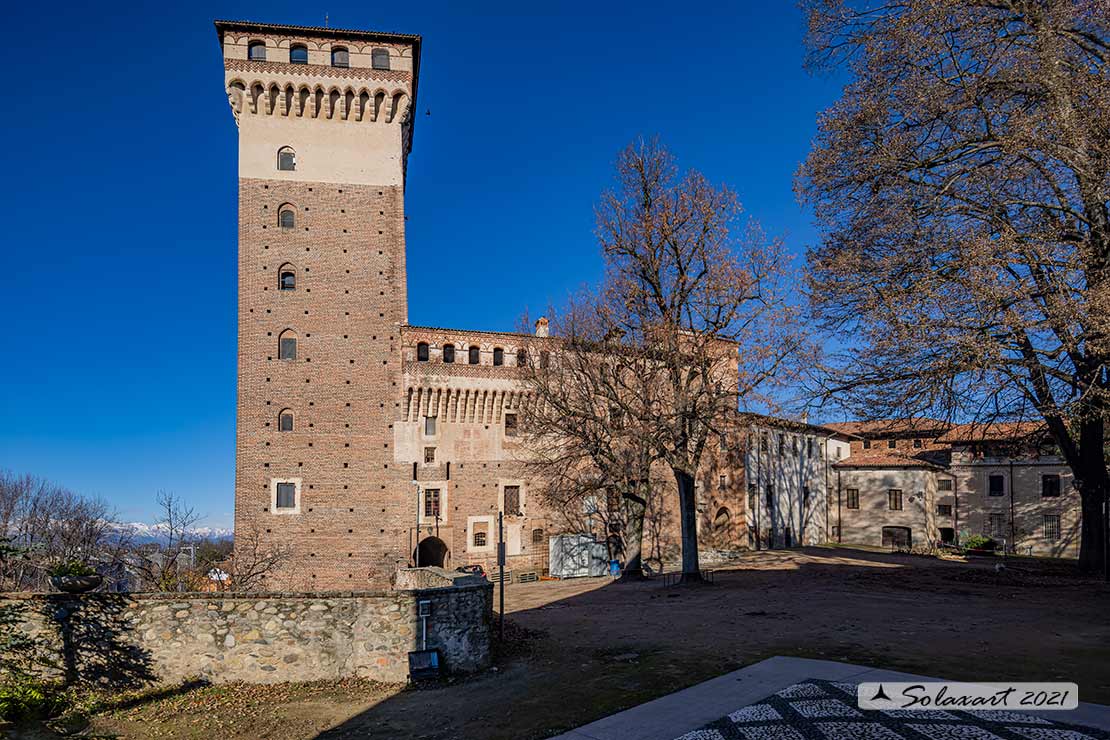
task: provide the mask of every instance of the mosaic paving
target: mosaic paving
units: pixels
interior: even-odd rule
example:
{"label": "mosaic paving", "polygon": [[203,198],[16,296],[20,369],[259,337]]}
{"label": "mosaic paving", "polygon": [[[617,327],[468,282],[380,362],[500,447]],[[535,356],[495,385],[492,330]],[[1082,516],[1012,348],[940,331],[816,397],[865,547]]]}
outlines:
{"label": "mosaic paving", "polygon": [[786,688],[759,702],[740,709],[702,728],[683,735],[675,740],[1110,740],[1110,734],[1100,730],[1050,721],[1036,716],[1008,711],[973,711],[861,710],[856,708],[856,685],[848,683],[809,680]]}

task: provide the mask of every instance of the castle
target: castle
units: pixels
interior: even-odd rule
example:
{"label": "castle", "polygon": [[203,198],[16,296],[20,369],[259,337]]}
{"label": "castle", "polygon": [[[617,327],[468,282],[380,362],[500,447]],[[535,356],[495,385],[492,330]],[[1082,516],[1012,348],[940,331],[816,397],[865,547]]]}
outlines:
{"label": "castle", "polygon": [[[529,393],[519,368],[535,336],[408,325],[404,226],[406,165],[413,143],[422,38],[412,35],[217,20],[228,99],[239,131],[239,272],[235,532],[287,552],[277,587],[317,590],[353,590],[386,584],[397,568],[409,565],[493,565],[502,514],[508,567],[516,572],[541,572],[547,565],[549,536],[584,529],[547,510],[525,475],[517,413]],[[851,430],[737,416],[734,428],[709,449],[697,490],[700,539],[718,549],[820,543],[858,530],[861,539],[877,539],[887,510],[872,506],[866,523],[850,524],[840,480],[876,467],[849,468],[845,457],[864,439]],[[644,553],[661,560],[678,552],[677,514],[666,490]],[[919,540],[945,536],[932,513]],[[895,460],[895,475],[924,464]],[[887,476],[882,495],[895,488]],[[602,523],[596,537],[612,534]],[[547,336],[543,320],[535,332]]]}

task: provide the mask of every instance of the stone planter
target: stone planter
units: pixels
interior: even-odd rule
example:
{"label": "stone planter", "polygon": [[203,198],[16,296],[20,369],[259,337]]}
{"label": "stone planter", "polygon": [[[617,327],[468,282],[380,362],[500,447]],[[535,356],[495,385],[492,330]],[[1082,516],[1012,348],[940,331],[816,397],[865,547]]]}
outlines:
{"label": "stone planter", "polygon": [[103,580],[102,576],[98,574],[83,576],[52,576],[50,580],[53,586],[60,591],[73,594],[85,593],[94,590],[102,584]]}

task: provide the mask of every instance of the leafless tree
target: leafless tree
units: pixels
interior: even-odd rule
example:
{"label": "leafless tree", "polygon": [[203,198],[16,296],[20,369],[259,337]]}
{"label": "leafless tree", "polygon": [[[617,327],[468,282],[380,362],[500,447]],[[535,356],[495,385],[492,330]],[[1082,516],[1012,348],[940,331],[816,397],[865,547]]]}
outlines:
{"label": "leafless tree", "polygon": [[810,64],[817,68],[844,67],[852,77],[840,100],[821,116],[815,146],[799,172],[798,193],[814,207],[824,238],[809,254],[812,303],[846,352],[833,354],[818,390],[866,417],[930,415],[962,422],[1043,420],[1073,472],[1082,502],[1081,568],[1099,569],[1106,551],[1099,509],[1110,491],[1106,453],[1110,343],[1110,4],[1105,0],[902,0],[898,2],[808,0]]}
{"label": "leafless tree", "polygon": [[201,519],[194,507],[174,493],[159,491],[156,500],[159,513],[153,527],[160,540],[158,546],[139,550],[133,564],[141,576],[144,587],[160,591],[183,591],[196,589],[195,556],[195,524]]}
{"label": "leafless tree", "polygon": [[45,590],[49,587],[48,574],[50,567],[60,562],[77,560],[105,571],[119,561],[128,543],[110,507],[101,499],[83,496],[43,479],[29,475],[16,475],[8,471],[0,471],[0,534],[7,542],[7,556],[0,560],[0,587],[4,590]]}
{"label": "leafless tree", "polygon": [[233,549],[230,556],[223,562],[212,562],[211,567],[227,573],[227,581],[217,581],[224,588],[238,592],[257,592],[269,588],[272,577],[286,565],[291,557],[291,548],[286,545],[274,545],[266,541],[257,527],[253,524],[236,531]]}
{"label": "leafless tree", "polygon": [[[596,294],[584,291],[559,312],[551,311],[550,328],[553,339],[538,338],[528,341],[528,361],[521,371],[531,399],[521,407],[526,466],[547,507],[559,513],[570,526],[584,532],[596,520],[602,522],[611,557],[624,560],[622,581],[643,578],[641,554],[645,515],[650,497],[658,494],[650,485],[651,467],[658,457],[641,424],[646,412],[645,386],[636,371],[644,355],[626,354],[607,332],[612,328],[602,318],[608,313]],[[615,552],[613,535],[619,532],[619,552]]]}
{"label": "leafless tree", "polygon": [[[610,445],[622,459],[600,477],[607,485],[611,479],[645,479],[641,471],[656,459],[668,466],[678,486],[683,581],[700,581],[695,480],[707,441],[723,433],[726,421],[739,405],[766,402],[771,383],[803,346],[792,311],[786,304],[783,291],[788,265],[779,240],[768,240],[753,222],[742,228],[740,203],[731,189],[712,185],[696,170],[680,176],[673,156],[657,140],[636,142],[620,153],[616,165],[616,187],[604,193],[597,209],[597,233],[606,263],[605,281],[589,308],[592,315],[583,352],[571,352],[570,361],[584,364],[594,353],[597,368],[579,371],[585,392],[574,394],[582,401],[594,390],[598,403],[579,408],[598,436],[594,446]],[[624,429],[605,428],[614,406],[619,410]]]}

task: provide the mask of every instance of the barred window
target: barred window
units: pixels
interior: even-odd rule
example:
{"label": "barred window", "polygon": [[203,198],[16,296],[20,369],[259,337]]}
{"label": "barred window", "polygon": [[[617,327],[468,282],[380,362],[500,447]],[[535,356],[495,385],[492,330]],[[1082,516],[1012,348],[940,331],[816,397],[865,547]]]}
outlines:
{"label": "barred window", "polygon": [[544,530],[541,528],[536,528],[532,530],[532,544],[542,544],[544,541]]}
{"label": "barred window", "polygon": [[1005,514],[996,512],[990,513],[987,522],[988,534],[994,538],[1004,537],[1006,533],[1006,521]]}
{"label": "barred window", "polygon": [[1043,525],[1044,539],[1047,541],[1059,541],[1061,534],[1061,519],[1059,514],[1043,514]]}
{"label": "barred window", "polygon": [[476,547],[485,547],[487,543],[487,532],[483,531],[475,531],[473,534],[473,545]]}
{"label": "barred window", "polygon": [[504,513],[510,515],[521,515],[520,500],[520,486],[504,486]]}
{"label": "barred window", "polygon": [[943,491],[947,492],[953,490],[953,479],[941,478],[936,481],[937,483],[938,491]]}

